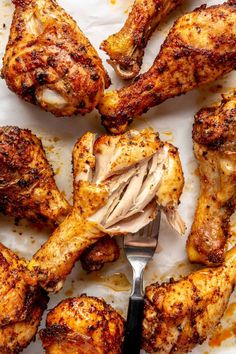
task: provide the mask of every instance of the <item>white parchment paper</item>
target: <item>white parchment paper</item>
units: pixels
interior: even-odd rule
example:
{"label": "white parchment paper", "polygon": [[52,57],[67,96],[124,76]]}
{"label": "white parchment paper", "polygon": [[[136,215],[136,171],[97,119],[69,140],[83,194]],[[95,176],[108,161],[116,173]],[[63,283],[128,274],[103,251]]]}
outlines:
{"label": "white parchment paper", "polygon": [[[169,100],[161,105],[152,109],[139,120],[131,126],[138,129],[151,126],[160,132],[162,139],[170,141],[179,148],[186,181],[180,209],[181,214],[186,222],[188,229],[184,237],[177,236],[162,217],[159,246],[157,253],[145,272],[145,284],[156,281],[162,281],[170,277],[186,274],[194,268],[186,262],[185,246],[186,240],[193,217],[198,191],[198,178],[196,174],[196,164],[192,151],[191,133],[194,114],[203,106],[213,103],[220,99],[220,94],[229,91],[233,87],[236,77],[235,73],[231,73],[211,85],[189,93],[184,96]],[[72,178],[71,171],[71,153],[73,145],[80,136],[88,130],[100,133],[105,132],[100,125],[99,113],[95,111],[85,117],[64,118],[56,118],[34,106],[26,103],[21,100],[7,88],[4,81],[0,79],[0,125],[14,125],[30,129],[42,138],[48,157],[56,173],[56,179],[59,186],[71,201]],[[98,51],[100,42],[109,35],[120,29],[127,15],[127,11],[132,4],[133,0],[88,0],[84,1],[68,0],[59,0],[60,4],[73,16]],[[93,275],[88,276],[81,269],[78,262],[74,268],[73,272],[68,278],[62,291],[56,295],[52,295],[48,308],[52,308],[61,300],[70,296],[77,296],[83,293],[102,297],[124,315],[126,314],[129,291],[114,291],[108,286],[104,284],[104,277],[119,273],[125,274],[130,281],[131,277],[130,268],[122,255],[119,261],[111,265],[106,265],[103,270]],[[30,258],[45,240],[49,236],[46,231],[40,231],[31,227],[25,223],[15,226],[13,219],[0,216],[0,241],[24,257]],[[166,36],[175,19],[182,14],[204,3],[204,0],[186,0],[185,4],[171,15],[159,28],[151,39],[146,50],[142,71],[146,71],[150,66],[159,50],[160,45]],[[3,55],[8,36],[11,19],[14,7],[9,0],[0,0],[0,57]],[[229,339],[222,341],[222,345],[218,347],[208,346],[208,341],[194,350],[194,354],[220,353],[225,354],[236,353],[236,338],[230,334]],[[103,52],[99,51],[112,80],[113,86],[117,88],[122,87],[123,82],[118,79],[110,66],[105,63],[106,56]],[[27,354],[39,354],[44,352],[38,339],[23,352]],[[222,324],[227,336],[236,318],[236,313],[231,316],[225,316]],[[207,0],[208,5],[215,4],[217,0]],[[234,294],[230,300],[235,301]]]}

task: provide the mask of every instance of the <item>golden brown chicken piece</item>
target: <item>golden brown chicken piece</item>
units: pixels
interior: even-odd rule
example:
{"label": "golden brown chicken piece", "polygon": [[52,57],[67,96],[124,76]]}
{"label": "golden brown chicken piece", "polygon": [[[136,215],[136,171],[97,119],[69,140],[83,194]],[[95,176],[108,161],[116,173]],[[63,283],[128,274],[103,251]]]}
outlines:
{"label": "golden brown chicken piece", "polygon": [[204,5],[190,13],[183,16],[176,22],[170,31],[153,65],[149,71],[139,77],[134,83],[127,87],[117,91],[110,91],[105,93],[99,104],[99,110],[102,116],[103,123],[108,130],[113,133],[119,134],[125,130],[132,119],[147,111],[149,108],[159,104],[169,98],[186,93],[190,90],[197,87],[213,81],[236,68],[236,1],[232,0],[223,4],[209,7],[208,8]]}
{"label": "golden brown chicken piece", "polygon": [[38,290],[37,296],[35,297],[33,306],[32,307],[30,313],[26,316],[25,320],[20,321],[4,326],[0,328],[0,352],[3,354],[15,354],[20,353],[23,349],[27,347],[34,338],[37,332],[43,313],[46,308],[48,300],[46,293],[42,290]]}
{"label": "golden brown chicken piece", "polygon": [[0,328],[3,326],[14,323],[14,322],[24,320],[27,316],[30,313],[35,295],[35,289],[32,287],[31,289],[31,283],[26,266],[26,262],[22,259],[19,259],[12,251],[5,247],[0,243],[0,313]]}
{"label": "golden brown chicken piece", "polygon": [[[161,285],[157,283],[151,285],[146,288],[143,327],[143,336],[142,345],[147,353],[158,353],[162,354],[175,353],[179,354],[191,351],[197,344],[201,344],[213,330],[223,315],[236,282],[236,246],[231,251],[227,252],[224,265],[214,268],[206,268],[195,272],[177,281],[172,280]],[[84,353],[87,349],[89,354],[97,353],[104,354],[115,354],[121,351],[124,327],[124,323],[115,310],[110,307],[108,311],[109,317],[104,318],[100,310],[102,305],[102,312],[106,304],[97,299],[84,296],[74,299],[65,300],[49,313],[47,320],[47,328],[40,333],[46,353],[60,354],[68,347],[68,353]],[[114,351],[110,351],[110,346],[107,350],[103,343],[109,338],[109,343],[113,345]],[[112,333],[116,333],[116,343],[112,341],[110,329],[112,327]],[[85,350],[80,352],[79,347]],[[94,352],[94,346],[98,351]]]}
{"label": "golden brown chicken piece", "polygon": [[[158,135],[151,130],[145,130],[140,132],[134,130],[120,136],[102,136],[97,139],[95,134],[87,133],[81,138],[75,146],[73,153],[75,182],[74,187],[74,208],[65,220],[55,231],[49,239],[35,255],[29,265],[29,269],[37,276],[41,286],[50,291],[58,291],[61,287],[64,280],[83,251],[106,234],[113,235],[123,234],[137,231],[149,223],[156,216],[158,205],[163,209],[170,223],[178,232],[183,233],[185,229],[183,222],[178,214],[177,209],[184,182],[182,170],[177,149],[169,144],[161,142]],[[171,182],[171,187],[167,194],[165,183]]]}
{"label": "golden brown chicken piece", "polygon": [[58,189],[55,182],[52,169],[47,160],[41,141],[33,134],[28,130],[15,127],[0,127],[0,211],[5,214],[19,218],[25,218],[34,223],[43,225],[46,223],[52,226],[58,225],[63,220],[70,210],[70,206]]}
{"label": "golden brown chicken piece", "polygon": [[74,20],[54,1],[50,0],[12,0],[16,6],[11,27],[9,40],[3,62],[2,75],[10,89],[27,101],[38,105],[45,110],[50,112],[57,116],[71,116],[75,114],[85,114],[91,111],[96,107],[103,92],[109,81],[100,59],[95,49],[81,31]]}
{"label": "golden brown chicken piece", "polygon": [[47,295],[36,287],[33,287],[29,273],[26,267],[26,261],[17,257],[12,251],[0,244],[0,352],[6,354],[19,353],[22,349],[28,345],[35,335],[41,319],[42,314],[46,306],[48,300]]}
{"label": "golden brown chicken piece", "polygon": [[124,331],[124,320],[113,308],[102,300],[82,295],[81,297],[68,299],[63,301],[47,314],[46,329],[40,331],[40,336],[47,354],[59,354],[63,353],[68,354],[120,354]]}
{"label": "golden brown chicken piece", "polygon": [[162,354],[173,353],[186,353],[192,350],[197,344],[201,344],[207,337],[218,323],[223,315],[236,282],[236,246],[232,250],[227,253],[224,264],[216,268],[206,268],[195,272],[177,281],[172,280],[168,283],[160,285],[156,283],[146,288],[144,319],[143,324],[143,348],[149,353],[158,353]]}
{"label": "golden brown chicken piece", "polygon": [[130,79],[135,77],[140,70],[142,63],[145,48],[149,39],[156,28],[159,24],[167,15],[185,0],[135,0],[133,7],[124,25],[119,32],[110,36],[106,40],[102,42],[101,47],[110,57],[109,63],[112,65],[119,76],[124,79]]}
{"label": "golden brown chicken piece", "polygon": [[220,105],[201,109],[196,115],[193,130],[194,151],[199,164],[200,186],[200,194],[194,220],[187,244],[187,251],[190,262],[195,262],[212,265],[223,262],[225,253],[227,240],[230,235],[230,217],[235,210],[236,206],[236,91],[233,95],[224,96]]}
{"label": "golden brown chicken piece", "polygon": [[[21,129],[17,127],[1,127],[0,132],[0,210],[5,214],[19,218],[25,218],[38,225],[47,225],[54,227],[60,224],[64,219],[71,209],[70,205],[59,191],[56,185],[51,167],[48,162],[42,145],[40,140],[28,130]],[[119,256],[119,249],[114,240],[110,241],[106,248],[102,240],[93,246],[93,249],[87,251],[81,259],[83,267],[90,271],[103,267],[103,263],[116,261]],[[103,254],[99,255],[98,254],[103,247]]]}
{"label": "golden brown chicken piece", "polygon": [[80,260],[83,269],[89,272],[94,271],[100,270],[104,265],[106,263],[114,262],[119,258],[120,254],[120,250],[118,245],[115,239],[107,235],[102,238],[92,245],[82,253]]}

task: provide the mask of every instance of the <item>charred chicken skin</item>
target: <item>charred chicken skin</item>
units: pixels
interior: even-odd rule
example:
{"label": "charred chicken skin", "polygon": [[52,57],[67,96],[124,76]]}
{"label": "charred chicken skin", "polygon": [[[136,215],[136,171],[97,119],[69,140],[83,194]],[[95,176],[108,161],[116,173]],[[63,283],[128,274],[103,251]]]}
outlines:
{"label": "charred chicken skin", "polygon": [[0,245],[0,352],[6,354],[13,354],[18,353],[29,344],[36,334],[41,318],[42,314],[46,307],[48,299],[46,294],[41,290],[33,286],[26,265],[26,261],[17,257],[14,253],[1,244]]}
{"label": "charred chicken skin", "polygon": [[85,114],[93,110],[97,105],[105,87],[107,87],[109,82],[106,72],[96,51],[81,31],[74,20],[53,0],[13,0],[15,8],[9,40],[3,62],[2,75],[10,89],[26,101],[39,105],[43,109],[52,113],[56,116],[71,116],[75,114]]}
{"label": "charred chicken skin", "polygon": [[75,298],[64,300],[47,314],[46,329],[40,331],[40,335],[46,354],[82,354],[86,353],[93,354],[120,354],[124,331],[124,320],[112,307],[108,305],[102,300],[83,295],[79,298]]}
{"label": "charred chicken skin", "polygon": [[174,25],[170,31],[158,55],[149,71],[139,77],[134,83],[127,87],[116,91],[108,91],[102,98],[99,104],[99,110],[102,116],[102,121],[105,127],[112,133],[119,134],[125,130],[132,119],[147,111],[148,109],[161,103],[167,99],[179,95],[183,94],[197,87],[213,81],[236,68],[236,0],[231,0],[223,4],[209,7],[208,8],[204,5],[189,13],[181,17]]}
{"label": "charred chicken skin", "polygon": [[5,214],[19,218],[25,218],[34,223],[39,224],[47,224],[53,226],[58,225],[63,220],[70,210],[70,206],[58,189],[55,182],[52,169],[47,160],[41,141],[33,134],[28,130],[15,127],[0,127],[0,211]]}
{"label": "charred chicken skin", "polygon": [[[155,283],[146,288],[142,340],[142,347],[149,353],[158,353],[162,354],[175,353],[180,354],[189,352],[197,345],[203,343],[219,322],[223,315],[236,282],[236,247],[227,253],[224,262],[220,267],[202,269],[176,281],[172,280],[162,284]],[[46,352],[55,354],[63,353],[67,347],[70,353],[80,353],[80,346],[89,353],[114,354],[121,352],[124,327],[124,323],[117,313],[114,309],[109,308],[109,319],[103,316],[98,310],[102,305],[102,312],[105,304],[96,298],[83,296],[76,299],[65,300],[50,312],[47,319],[47,327],[41,333],[41,339]],[[109,337],[109,344],[113,344],[114,351],[109,351],[111,346],[103,346]],[[116,333],[116,342],[111,336],[110,328],[112,328],[112,333]]]}
{"label": "charred chicken skin", "polygon": [[110,57],[108,61],[114,68],[118,75],[123,79],[130,79],[135,77],[139,73],[142,63],[145,48],[149,39],[156,28],[159,24],[167,15],[185,0],[136,0],[122,29],[117,33],[110,36],[102,42],[101,47]]}
{"label": "charred chicken skin", "polygon": [[[113,235],[123,234],[137,231],[146,225],[155,217],[159,205],[163,209],[170,223],[178,232],[183,233],[185,229],[184,224],[177,212],[177,208],[182,191],[184,182],[182,170],[177,149],[169,144],[161,142],[158,135],[149,129],[139,132],[133,130],[123,135],[117,136],[102,136],[97,139],[95,134],[87,133],[78,141],[74,148],[73,155],[75,180],[74,187],[74,206],[72,211],[56,230],[49,239],[34,256],[28,267],[38,279],[42,287],[50,291],[58,291],[61,287],[65,278],[70,272],[76,260],[80,257],[82,252],[106,234]],[[171,185],[171,189],[167,190],[167,185]]]}
{"label": "charred chicken skin", "polygon": [[236,90],[232,95],[224,96],[220,105],[201,109],[196,115],[193,130],[193,138],[195,155],[199,163],[200,185],[200,194],[194,220],[187,244],[187,252],[190,261],[200,263],[212,265],[223,262],[226,249],[227,240],[230,236],[230,216],[234,213],[236,206],[236,101]]}

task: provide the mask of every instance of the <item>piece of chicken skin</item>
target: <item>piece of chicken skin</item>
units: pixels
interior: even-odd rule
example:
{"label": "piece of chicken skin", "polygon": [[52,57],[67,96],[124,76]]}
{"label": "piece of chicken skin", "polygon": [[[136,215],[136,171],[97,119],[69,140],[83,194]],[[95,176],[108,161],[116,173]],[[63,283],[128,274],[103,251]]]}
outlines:
{"label": "piece of chicken skin", "polygon": [[107,235],[108,236],[105,236],[87,249],[83,252],[80,259],[81,263],[83,269],[88,272],[100,270],[104,265],[104,264],[114,262],[119,258],[120,254],[120,250],[118,245],[115,239]]}
{"label": "piece of chicken skin", "polygon": [[2,75],[10,89],[25,100],[39,106],[43,109],[50,112],[56,116],[71,116],[75,114],[85,114],[91,111],[96,107],[103,92],[109,81],[101,60],[89,41],[81,31],[74,20],[53,0],[13,0],[15,7],[9,40],[3,62]]}
{"label": "piece of chicken skin", "polygon": [[158,55],[149,71],[139,77],[134,83],[129,86],[116,91],[109,91],[104,94],[99,104],[99,110],[102,116],[102,121],[105,127],[112,133],[119,134],[126,130],[128,125],[136,117],[147,111],[148,109],[161,103],[167,99],[173,97],[183,94],[195,88],[213,81],[236,68],[236,0],[231,0],[223,4],[209,7],[208,8],[204,5],[185,15],[175,22],[166,39]]}
{"label": "piece of chicken skin", "polygon": [[[114,236],[137,231],[149,223],[155,218],[158,207],[158,197],[163,201],[159,204],[164,210],[169,221],[179,233],[183,233],[185,229],[184,223],[178,215],[177,208],[184,183],[183,174],[177,149],[171,145],[160,141],[158,134],[149,129],[139,132],[134,130],[120,136],[101,136],[97,140],[95,134],[87,133],[76,143],[73,153],[75,182],[74,183],[74,206],[72,211],[56,230],[49,239],[34,256],[29,264],[29,268],[38,279],[42,287],[49,291],[57,291],[62,287],[64,279],[71,271],[75,262],[87,248],[107,234]],[[174,183],[164,199],[164,188],[162,184],[166,180],[165,175]],[[168,168],[179,175],[169,174]],[[173,168],[173,165],[178,165],[178,168]]]}
{"label": "piece of chicken skin", "polygon": [[160,285],[157,283],[146,288],[144,317],[143,326],[143,348],[149,353],[158,353],[162,354],[173,353],[186,353],[190,351],[198,344],[202,344],[218,323],[223,315],[236,282],[236,247],[227,252],[223,265],[215,268],[206,268],[195,272],[177,281],[170,280],[170,282]]}
{"label": "piece of chicken skin", "polygon": [[40,330],[40,336],[46,354],[85,354],[121,354],[121,344],[123,340],[124,330],[124,320],[113,308],[102,300],[84,295],[80,297],[64,300],[48,313],[46,323],[46,329]]}
{"label": "piece of chicken skin", "polygon": [[29,344],[36,334],[41,318],[43,312],[46,307],[48,298],[45,292],[33,285],[32,279],[27,269],[25,260],[20,258],[12,251],[0,243],[0,353],[5,354],[12,354],[18,353]]}
{"label": "piece of chicken skin", "polygon": [[144,54],[144,50],[151,35],[162,20],[166,18],[167,15],[185,0],[135,0],[132,8],[124,25],[119,32],[110,36],[102,42],[101,49],[103,50],[109,55],[110,59],[107,63],[111,64],[119,76],[123,79],[132,79],[139,73],[142,63]]}
{"label": "piece of chicken skin", "polygon": [[19,353],[30,344],[30,342],[34,339],[41,321],[42,315],[47,306],[48,298],[46,294],[43,290],[38,290],[37,296],[35,296],[34,302],[30,312],[24,320],[20,321],[4,326],[0,328],[0,354],[17,354]]}
{"label": "piece of chicken skin", "polygon": [[201,109],[196,115],[193,130],[193,139],[195,155],[199,163],[200,188],[200,192],[192,228],[187,243],[187,250],[189,261],[211,265],[223,262],[227,244],[227,239],[231,236],[230,227],[230,217],[234,212],[236,208],[236,91],[232,94],[223,96],[222,102],[217,106]]}
{"label": "piece of chicken skin", "polygon": [[25,218],[36,224],[44,225],[47,224],[54,227],[63,220],[70,210],[70,206],[58,189],[55,182],[52,169],[47,160],[46,155],[41,142],[30,130],[25,129],[21,129],[17,127],[6,126],[0,128],[0,211],[5,214],[19,218]]}

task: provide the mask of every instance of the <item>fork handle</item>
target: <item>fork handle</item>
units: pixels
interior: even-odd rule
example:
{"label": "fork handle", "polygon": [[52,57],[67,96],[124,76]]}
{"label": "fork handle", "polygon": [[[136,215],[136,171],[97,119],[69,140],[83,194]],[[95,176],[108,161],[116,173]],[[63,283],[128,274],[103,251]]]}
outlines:
{"label": "fork handle", "polygon": [[127,319],[125,331],[125,337],[123,347],[123,354],[139,354],[141,349],[141,344],[142,326],[144,307],[144,299],[140,297],[141,298],[133,297],[131,296],[129,303]]}

